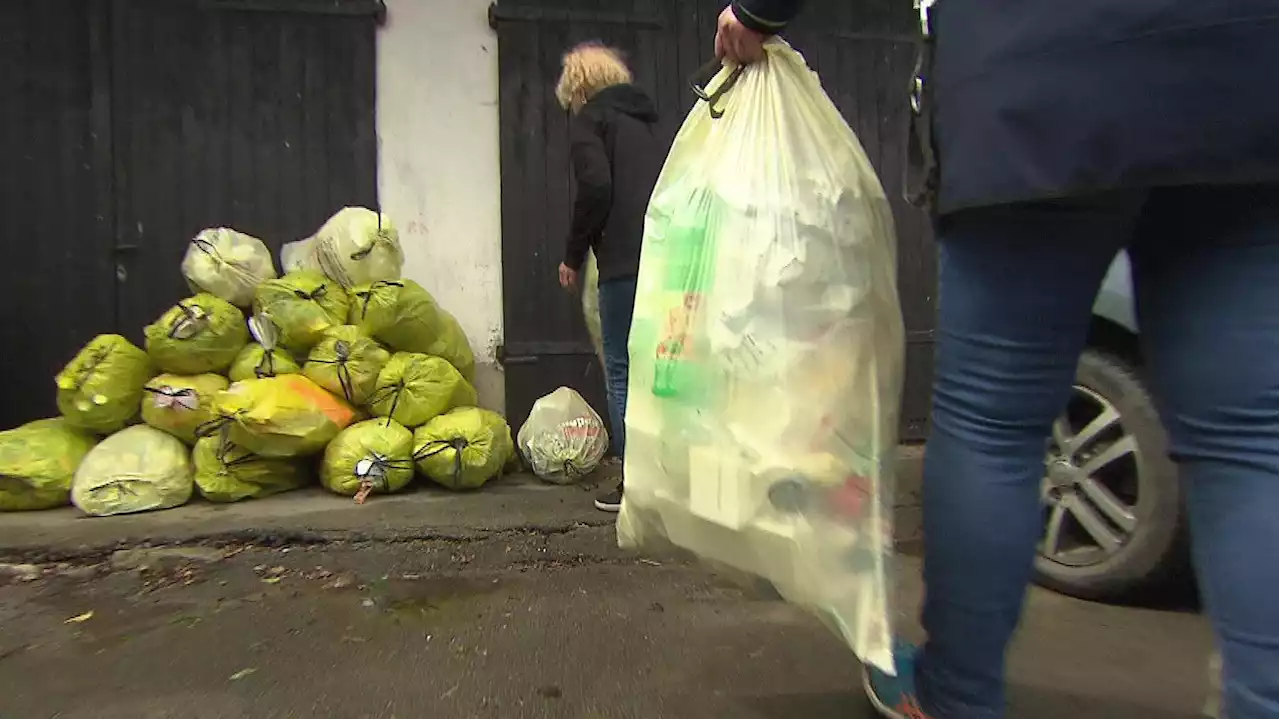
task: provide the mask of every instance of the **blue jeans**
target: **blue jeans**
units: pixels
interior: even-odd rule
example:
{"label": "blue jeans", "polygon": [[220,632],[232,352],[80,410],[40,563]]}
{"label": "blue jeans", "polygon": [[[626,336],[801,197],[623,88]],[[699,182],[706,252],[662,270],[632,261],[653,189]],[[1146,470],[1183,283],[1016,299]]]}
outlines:
{"label": "blue jeans", "polygon": [[623,458],[625,449],[625,417],[629,374],[628,343],[636,295],[636,277],[630,277],[602,281],[599,286],[599,303],[604,361],[604,370],[612,431],[611,436],[611,450],[616,457]]}
{"label": "blue jeans", "polygon": [[1184,486],[1198,580],[1223,653],[1226,716],[1238,719],[1277,717],[1277,451],[1277,185],[1170,188],[968,210],[944,217],[939,225],[940,293],[932,430],[924,464],[925,604],[921,618],[929,638],[918,659],[916,678],[922,704],[936,719],[988,719],[1004,715],[1004,653],[1017,624],[1042,527],[1039,487],[1051,424],[1066,403],[1090,321],[1091,305],[1111,260],[1121,247],[1130,251],[1146,378],[1155,397]]}

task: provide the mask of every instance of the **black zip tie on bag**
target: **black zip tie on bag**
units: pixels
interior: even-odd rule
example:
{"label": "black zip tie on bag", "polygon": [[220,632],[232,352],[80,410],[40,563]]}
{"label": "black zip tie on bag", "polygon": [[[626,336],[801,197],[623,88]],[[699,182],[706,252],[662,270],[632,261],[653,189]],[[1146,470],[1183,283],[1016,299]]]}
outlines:
{"label": "black zip tie on bag", "polygon": [[350,370],[347,364],[351,359],[351,347],[345,340],[337,340],[334,345],[334,351],[336,358],[332,360],[307,360],[317,364],[336,365],[339,382],[346,400],[352,404],[357,404],[354,395],[354,388]]}
{"label": "black zip tie on bag", "polygon": [[375,452],[371,452],[366,457],[356,462],[351,475],[359,479],[359,489],[352,499],[358,504],[364,504],[370,494],[379,490],[386,491],[388,487],[386,476],[391,469],[404,469],[413,470],[413,460],[396,460],[385,457]]}
{"label": "black zip tie on bag", "polygon": [[[450,440],[433,440],[426,443],[414,453],[413,460],[416,462],[441,453],[449,449],[455,449],[454,464],[453,484],[455,488],[461,479],[463,469],[462,460],[462,451],[471,445],[465,438],[458,437]],[[423,451],[434,445],[437,446],[429,451]]]}
{"label": "black zip tie on bag", "polygon": [[393,397],[390,409],[387,415],[387,422],[384,426],[389,427],[402,394],[405,388],[405,383],[402,378],[397,383],[376,389],[368,401],[369,407],[378,404],[390,397]]}
{"label": "black zip tie on bag", "polygon": [[381,280],[372,282],[368,290],[356,293],[355,296],[361,298],[362,302],[359,319],[363,320],[367,315],[368,310],[374,291],[381,287],[391,287],[404,288],[404,282]]}
{"label": "black zip tie on bag", "polygon": [[149,393],[174,399],[183,398],[195,398],[196,402],[196,407],[188,407],[182,404],[182,408],[191,411],[197,410],[200,397],[197,391],[191,388],[176,388],[169,386],[162,387],[144,387],[144,391]]}
{"label": "black zip tie on bag", "polygon": [[173,320],[167,333],[168,338],[182,341],[189,340],[206,328],[208,316],[204,309],[198,305],[188,306],[185,301],[179,301],[176,306],[182,311],[182,317]]}
{"label": "black zip tie on bag", "polygon": [[327,284],[321,284],[314,290],[309,293],[299,289],[294,289],[294,294],[300,299],[315,302],[319,299],[327,295]]}

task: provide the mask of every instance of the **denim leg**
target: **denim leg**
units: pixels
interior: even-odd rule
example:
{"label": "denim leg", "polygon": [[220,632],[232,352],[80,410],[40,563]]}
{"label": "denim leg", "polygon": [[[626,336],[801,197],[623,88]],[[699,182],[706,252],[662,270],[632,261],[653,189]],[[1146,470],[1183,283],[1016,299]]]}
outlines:
{"label": "denim leg", "polygon": [[1277,715],[1277,583],[1280,486],[1278,482],[1277,279],[1279,269],[1276,184],[1245,187],[1174,188],[1153,192],[1131,254],[1144,352],[1149,380],[1170,438],[1170,452],[1185,483],[1194,560],[1205,603],[1219,637],[1223,655],[1225,715],[1234,719],[1274,719]]}
{"label": "denim leg", "polygon": [[616,457],[623,458],[625,449],[625,417],[629,374],[628,343],[636,295],[636,278],[622,278],[601,282],[599,289],[599,301],[604,362],[604,370],[612,431],[611,438],[611,450]]}
{"label": "denim leg", "polygon": [[943,218],[939,233],[939,309],[931,435],[926,449],[923,481],[925,602],[921,620],[929,638],[917,659],[916,682],[924,708],[939,719],[989,719],[1004,715],[1004,652],[1017,624],[1032,566],[1036,542],[1042,531],[1039,488],[1050,425],[1065,405],[1088,329],[1091,306],[1111,260],[1131,236],[1143,195],[1116,193],[1079,200],[1020,204],[966,211]]}

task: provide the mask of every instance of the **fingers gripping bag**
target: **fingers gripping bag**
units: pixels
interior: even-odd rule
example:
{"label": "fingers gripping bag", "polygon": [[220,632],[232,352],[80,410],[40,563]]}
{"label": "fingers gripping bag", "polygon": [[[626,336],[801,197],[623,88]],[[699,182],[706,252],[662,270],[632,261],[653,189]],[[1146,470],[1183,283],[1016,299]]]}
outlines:
{"label": "fingers gripping bag", "polygon": [[517,436],[518,448],[536,475],[545,481],[556,484],[570,484],[594,470],[603,458],[609,446],[608,433],[600,416],[581,395],[567,387],[562,387],[536,401]]}
{"label": "fingers gripping bag", "polygon": [[427,290],[411,280],[373,282],[352,288],[349,322],[395,351],[421,353],[441,357],[449,361],[469,382],[474,380],[474,357],[467,338],[456,318],[439,306]]}
{"label": "fingers gripping bag", "polygon": [[274,324],[263,314],[249,319],[248,324],[250,332],[255,341],[245,346],[236,357],[227,374],[232,382],[255,378],[273,377],[280,375],[301,373],[301,368],[289,353],[278,347],[278,331]]}
{"label": "fingers gripping bag", "polygon": [[258,456],[231,442],[225,431],[197,440],[192,456],[195,487],[205,499],[214,502],[225,503],[267,496],[303,487],[310,482],[311,467],[300,460],[269,458]]}
{"label": "fingers gripping bag", "polygon": [[462,490],[478,488],[501,473],[514,454],[514,447],[509,426],[501,415],[481,408],[467,407],[452,410],[429,421],[414,432],[414,456],[418,469],[429,479],[449,489]]}
{"label": "fingers gripping bag", "polygon": [[299,271],[262,283],[256,293],[253,309],[255,315],[263,315],[275,325],[279,334],[279,346],[300,357],[304,357],[323,337],[324,332],[333,327],[344,324],[348,313],[349,299],[347,292],[337,283],[316,272]]}
{"label": "fingers gripping bag", "polygon": [[620,545],[639,549],[677,545],[708,561],[763,577],[787,599],[819,615],[862,660],[892,673],[889,581],[896,436],[903,367],[903,325],[897,297],[895,232],[889,203],[858,141],[799,54],[777,38],[767,43],[765,60],[745,68],[722,68],[706,86],[675,140],[647,208],[634,318],[629,342],[630,374],[627,415],[626,498],[618,523]]}
{"label": "fingers gripping bag", "polygon": [[410,429],[417,428],[433,418],[456,407],[476,405],[477,397],[474,387],[448,362],[441,358],[417,353],[397,352],[382,370],[370,399],[370,409],[375,416],[390,417]]}
{"label": "fingers gripping bag", "polygon": [[363,504],[370,493],[392,493],[404,488],[414,476],[413,453],[414,440],[412,432],[393,420],[385,417],[356,423],[341,433],[327,446],[321,466],[321,483],[329,490],[342,495],[353,496],[356,502]]}
{"label": "fingers gripping bag", "polygon": [[118,334],[105,334],[94,337],[55,378],[58,409],[70,425],[99,434],[107,434],[122,429],[137,417],[146,382],[155,374],[148,354]]}
{"label": "fingers gripping bag", "polygon": [[211,294],[200,293],[179,303],[165,312],[157,321],[144,329],[147,351],[155,365],[164,372],[187,375],[224,371],[230,366],[240,351],[249,342],[249,334],[243,313],[232,304]]}
{"label": "fingers gripping bag", "polygon": [[98,441],[93,435],[73,427],[61,418],[34,421],[14,429],[0,432],[0,511],[23,511],[47,509],[68,505],[73,477],[80,463]]}
{"label": "fingers gripping bag", "polygon": [[257,284],[277,276],[270,251],[262,241],[254,237],[226,228],[211,228],[201,232],[191,241],[182,263],[182,270],[193,292],[208,292],[238,307],[247,308],[252,304]]}
{"label": "fingers gripping bag", "polygon": [[346,288],[381,280],[394,280],[400,277],[404,259],[398,232],[385,215],[363,207],[346,207],[334,214],[313,236],[311,251],[326,275]]}
{"label": "fingers gripping bag", "polygon": [[303,374],[330,392],[343,397],[350,403],[357,406],[365,405],[377,384],[379,373],[391,357],[390,353],[356,326],[342,325],[329,329],[323,338],[312,350],[303,369]]}
{"label": "fingers gripping bag", "polygon": [[71,499],[76,506],[89,515],[104,516],[169,508],[186,504],[194,489],[190,450],[180,440],[162,431],[146,425],[137,425],[123,430],[105,439],[90,451],[79,465],[72,483]]}
{"label": "fingers gripping bag", "polygon": [[141,417],[146,424],[171,434],[189,445],[196,443],[196,431],[213,418],[212,407],[214,396],[229,386],[229,381],[224,377],[214,374],[187,376],[161,374],[147,383],[141,406]]}
{"label": "fingers gripping bag", "polygon": [[230,441],[260,456],[274,458],[316,455],[342,430],[356,419],[356,411],[340,398],[334,396],[302,375],[294,374],[238,382],[216,395],[213,404],[214,419],[197,433],[202,436],[212,436],[215,432],[225,430]]}

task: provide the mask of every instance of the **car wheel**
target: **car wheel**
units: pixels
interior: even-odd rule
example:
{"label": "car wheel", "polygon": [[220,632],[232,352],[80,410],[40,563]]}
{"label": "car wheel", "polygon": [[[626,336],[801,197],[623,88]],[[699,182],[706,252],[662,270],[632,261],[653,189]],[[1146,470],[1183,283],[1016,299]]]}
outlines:
{"label": "car wheel", "polygon": [[1127,600],[1166,581],[1186,563],[1182,494],[1173,462],[1167,457],[1167,439],[1153,403],[1132,366],[1117,356],[1091,348],[1080,357],[1075,386],[1064,414],[1054,423],[1041,491],[1045,527],[1034,562],[1037,583],[1071,596],[1095,600]]}

